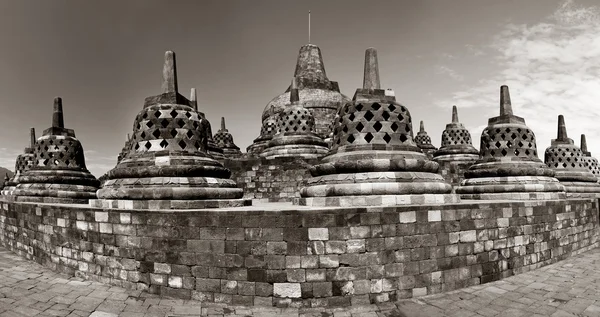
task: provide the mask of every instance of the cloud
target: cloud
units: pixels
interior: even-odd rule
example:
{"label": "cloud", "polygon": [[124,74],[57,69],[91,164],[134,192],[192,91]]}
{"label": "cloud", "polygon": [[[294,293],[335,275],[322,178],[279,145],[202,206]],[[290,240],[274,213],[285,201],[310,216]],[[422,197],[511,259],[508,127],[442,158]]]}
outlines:
{"label": "cloud", "polygon": [[[507,24],[493,39],[489,46],[493,54],[488,61],[496,64],[497,71],[491,76],[472,85],[467,89],[455,92],[450,99],[454,99],[461,108],[470,107],[486,108],[485,112],[494,115],[498,112],[499,98],[499,85],[506,84],[510,87],[514,113],[525,118],[528,125],[536,134],[538,141],[538,150],[542,153],[556,135],[557,116],[562,113],[565,117],[569,136],[578,143],[580,133],[587,133],[588,148],[594,153],[600,156],[600,80],[600,7],[583,7],[572,1],[566,1],[557,8],[553,14],[538,23],[528,24]],[[435,102],[439,106],[447,107],[448,100]],[[480,131],[471,131],[474,138],[478,140]]]}
{"label": "cloud", "polygon": [[455,80],[459,81],[463,81],[464,79],[464,77],[460,74],[454,70],[446,66],[442,65],[438,65],[436,68],[436,73],[439,74],[443,74],[448,76]]}

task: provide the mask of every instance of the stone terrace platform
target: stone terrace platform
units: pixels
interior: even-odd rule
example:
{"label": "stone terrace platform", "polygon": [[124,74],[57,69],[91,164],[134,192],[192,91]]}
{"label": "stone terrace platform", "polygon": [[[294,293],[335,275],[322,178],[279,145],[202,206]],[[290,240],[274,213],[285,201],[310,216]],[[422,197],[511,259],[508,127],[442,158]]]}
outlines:
{"label": "stone terrace platform", "polygon": [[193,301],[162,299],[155,295],[87,281],[54,272],[36,263],[25,260],[0,246],[0,316],[82,316],[105,317],[123,316],[135,317],[162,316],[292,316],[347,317],[414,316],[559,316],[600,316],[600,269],[600,248],[594,249],[557,263],[499,281],[440,294],[413,299],[375,305],[365,305],[331,309],[315,308],[301,309],[287,308],[243,307]]}

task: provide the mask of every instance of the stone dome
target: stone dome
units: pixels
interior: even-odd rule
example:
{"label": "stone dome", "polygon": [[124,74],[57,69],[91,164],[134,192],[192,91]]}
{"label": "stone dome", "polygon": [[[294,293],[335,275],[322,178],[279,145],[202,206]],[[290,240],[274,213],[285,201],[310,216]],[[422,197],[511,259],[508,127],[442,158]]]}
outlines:
{"label": "stone dome", "polygon": [[434,157],[438,158],[449,155],[453,156],[460,155],[472,155],[474,159],[478,158],[479,151],[473,147],[470,133],[458,119],[457,107],[453,105],[452,112],[452,122],[446,125],[441,137],[441,147],[434,153]]}
{"label": "stone dome", "polygon": [[592,157],[591,153],[588,151],[586,138],[585,134],[581,134],[581,143],[580,148],[584,156],[584,161],[587,168],[598,178],[600,178],[600,168],[598,160],[594,157]]}
{"label": "stone dome", "polygon": [[234,142],[233,137],[226,127],[225,123],[225,119],[223,116],[221,119],[221,128],[213,137],[214,141],[218,147],[222,149],[225,157],[237,157],[242,155],[240,149]]}
{"label": "stone dome", "polygon": [[13,176],[4,183],[4,187],[1,193],[3,195],[12,195],[12,193],[18,184],[21,174],[29,170],[35,163],[35,154],[34,149],[36,144],[35,129],[30,127],[30,145],[24,149],[24,153],[17,156],[15,164],[15,172]]}

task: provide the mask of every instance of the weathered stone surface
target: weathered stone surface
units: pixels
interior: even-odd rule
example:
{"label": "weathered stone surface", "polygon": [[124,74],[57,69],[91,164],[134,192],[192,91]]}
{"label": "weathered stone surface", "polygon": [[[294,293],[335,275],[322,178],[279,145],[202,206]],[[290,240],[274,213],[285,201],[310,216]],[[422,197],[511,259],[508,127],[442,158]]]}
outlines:
{"label": "weathered stone surface", "polygon": [[580,147],[584,156],[583,159],[584,162],[586,167],[600,180],[600,167],[598,161],[595,157],[592,157],[590,152],[588,151],[587,147],[587,143],[585,134],[581,134],[581,145]]}
{"label": "weathered stone surface", "polygon": [[555,172],[544,164],[538,157],[535,135],[525,124],[525,120],[512,114],[512,107],[507,86],[502,86],[500,94],[500,116],[489,119],[487,127],[483,130],[481,138],[480,158],[476,164],[472,165],[465,174],[465,179],[456,190],[464,199],[505,199],[513,195],[515,199],[556,199],[565,197],[563,185],[554,177]]}
{"label": "weathered stone surface", "polygon": [[427,155],[429,159],[433,159],[433,154],[437,149],[432,143],[430,138],[425,130],[423,121],[420,121],[420,129],[416,136],[415,136],[414,140],[418,147]]}
{"label": "weathered stone surface", "polygon": [[10,179],[6,178],[4,182],[2,190],[0,193],[5,196],[11,196],[19,183],[19,179],[22,173],[29,170],[35,163],[35,155],[34,151],[36,142],[35,132],[35,128],[30,128],[30,142],[29,146],[24,149],[24,153],[17,156],[15,164],[15,171],[14,175]]}
{"label": "weathered stone surface", "polygon": [[228,158],[234,158],[242,156],[240,149],[233,141],[233,137],[226,127],[225,123],[225,119],[223,116],[221,119],[221,128],[213,137],[215,141],[217,146],[222,149],[224,156]]}

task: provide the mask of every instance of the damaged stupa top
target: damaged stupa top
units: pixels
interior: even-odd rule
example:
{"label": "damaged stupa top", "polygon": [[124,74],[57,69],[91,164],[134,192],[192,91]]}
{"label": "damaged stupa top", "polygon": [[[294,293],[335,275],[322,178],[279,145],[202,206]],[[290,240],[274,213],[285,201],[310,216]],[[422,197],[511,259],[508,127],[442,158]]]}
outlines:
{"label": "damaged stupa top", "polygon": [[278,114],[276,123],[277,131],[259,156],[271,159],[281,157],[300,157],[308,159],[321,157],[327,153],[327,145],[320,136],[315,133],[315,119],[310,111],[302,106],[299,102],[299,96],[296,79],[294,78],[291,86],[290,101],[283,111]]}
{"label": "damaged stupa top", "polygon": [[452,122],[447,124],[445,129],[442,134],[440,148],[433,154],[436,161],[447,159],[455,161],[458,159],[463,160],[475,160],[479,158],[479,151],[472,146],[472,139],[470,134],[463,124],[459,122],[458,117],[457,106],[452,106]]}
{"label": "damaged stupa top", "polygon": [[416,136],[415,135],[414,140],[418,147],[431,159],[433,155],[433,154],[437,149],[432,143],[430,136],[429,136],[425,130],[423,121],[420,121],[420,129]]}
{"label": "damaged stupa top", "polygon": [[488,124],[481,134],[480,157],[476,164],[472,165],[465,174],[465,179],[457,189],[462,198],[471,199],[514,199],[518,200],[541,199],[556,199],[565,197],[564,188],[554,176],[555,172],[544,164],[538,157],[537,152],[536,139],[533,131],[526,126],[524,118],[513,115],[508,86],[501,86],[500,93],[500,115],[489,119]]}
{"label": "damaged stupa top", "polygon": [[203,119],[195,109],[194,104],[178,93],[177,86],[175,54],[169,50],[165,55],[163,74],[163,91],[161,95],[146,98],[143,109],[138,114],[134,122],[131,146],[127,155],[118,163],[116,167],[108,172],[106,181],[98,192],[98,200],[91,201],[92,207],[135,209],[179,209],[239,206],[249,203],[241,199],[243,192],[230,177],[231,172],[208,154],[206,148],[206,129],[201,127]]}
{"label": "damaged stupa top", "polygon": [[241,152],[239,147],[234,143],[233,137],[226,127],[225,122],[225,118],[221,116],[221,128],[214,136],[214,140],[217,146],[222,149],[225,157],[230,158],[234,158],[242,156],[242,152]]}
{"label": "damaged stupa top", "polygon": [[203,143],[204,143],[207,153],[216,159],[224,159],[223,149],[217,145],[213,137],[212,129],[211,124],[204,113],[198,110],[197,97],[196,89],[191,87],[190,100],[190,104],[200,117],[202,119],[200,125],[201,134],[205,135],[206,137]]}
{"label": "damaged stupa top", "polygon": [[597,159],[590,154],[592,153],[588,151],[586,138],[585,134],[581,134],[581,144],[580,148],[584,156],[583,159],[587,168],[598,178],[600,178],[600,169],[599,164]]}
{"label": "damaged stupa top", "polygon": [[96,197],[95,193],[99,185],[99,181],[88,171],[85,162],[84,151],[80,141],[76,139],[74,131],[64,127],[62,100],[59,96],[54,99],[52,122],[52,126],[44,131],[41,137],[36,140],[34,148],[35,158],[32,166],[21,174],[19,178],[19,183],[13,193],[17,201],[43,202],[54,203],[87,203],[89,199]]}
{"label": "damaged stupa top", "polygon": [[295,202],[301,205],[334,206],[395,205],[400,204],[457,202],[459,197],[450,193],[452,189],[437,172],[439,165],[428,158],[415,143],[412,136],[412,120],[408,109],[395,101],[395,97],[380,88],[377,55],[376,49],[368,48],[365,54],[365,66],[363,88],[357,89],[353,99],[340,109],[335,123],[331,151],[322,159],[321,163],[311,168],[312,177],[307,182],[307,186],[301,189],[301,198]]}
{"label": "damaged stupa top", "polygon": [[[297,83],[299,94],[299,100],[300,104],[310,111],[315,118],[315,132],[323,138],[327,138],[331,132],[330,124],[333,120],[337,111],[349,98],[340,93],[340,90],[337,82],[329,80],[326,73],[320,48],[313,44],[307,44],[300,48],[294,73]],[[264,126],[264,122],[271,117],[276,117],[284,108],[289,103],[291,87],[289,85],[285,92],[272,99],[267,105],[264,110],[261,118]],[[256,142],[261,142],[263,137],[268,137],[261,134]],[[249,149],[249,152],[260,152],[257,150]]]}
{"label": "damaged stupa top", "polygon": [[568,138],[566,127],[563,115],[559,115],[558,119],[557,138],[551,141],[551,146],[546,149],[545,154],[545,164],[556,171],[555,177],[564,185],[567,193],[567,197],[594,196],[600,193],[600,186],[596,177],[589,169],[586,164],[582,150],[577,147],[572,139]]}
{"label": "damaged stupa top", "polygon": [[7,196],[12,194],[19,182],[20,175],[24,172],[28,170],[33,166],[35,159],[35,155],[34,151],[36,142],[35,130],[32,126],[30,129],[30,142],[29,146],[24,149],[24,153],[17,156],[15,164],[15,174],[9,179],[4,184],[1,194]]}

